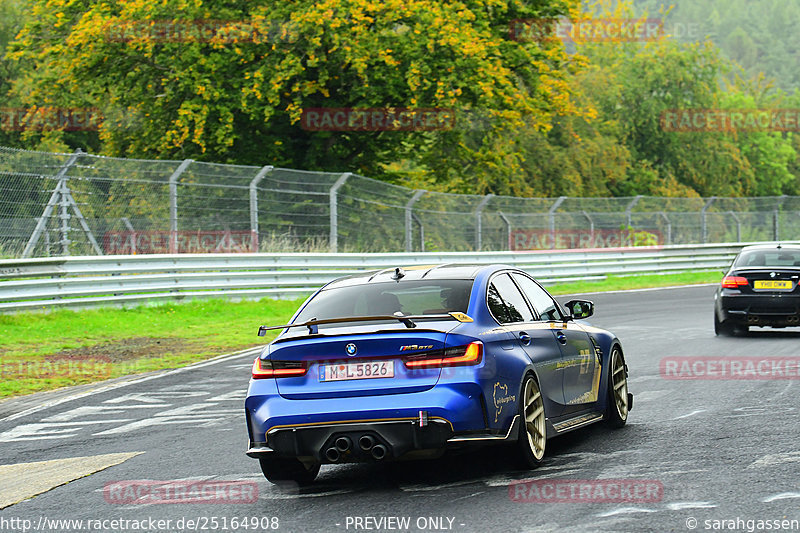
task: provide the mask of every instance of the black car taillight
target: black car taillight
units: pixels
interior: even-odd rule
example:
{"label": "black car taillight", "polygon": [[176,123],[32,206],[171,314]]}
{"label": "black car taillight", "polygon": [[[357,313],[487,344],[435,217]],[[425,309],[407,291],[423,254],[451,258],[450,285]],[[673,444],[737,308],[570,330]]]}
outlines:
{"label": "black car taillight", "polygon": [[747,279],[743,277],[737,276],[725,276],[722,281],[722,288],[738,288],[741,286],[746,286],[750,284]]}
{"label": "black car taillight", "polygon": [[404,358],[404,363],[407,368],[430,368],[469,365],[476,365],[480,363],[482,359],[483,345],[481,341],[476,341],[464,346],[448,348],[442,351],[430,352],[423,354],[411,356]]}
{"label": "black car taillight", "polygon": [[296,377],[305,375],[308,369],[308,364],[303,361],[279,361],[263,360],[260,358],[256,358],[252,368],[252,379],[261,379],[285,377]]}

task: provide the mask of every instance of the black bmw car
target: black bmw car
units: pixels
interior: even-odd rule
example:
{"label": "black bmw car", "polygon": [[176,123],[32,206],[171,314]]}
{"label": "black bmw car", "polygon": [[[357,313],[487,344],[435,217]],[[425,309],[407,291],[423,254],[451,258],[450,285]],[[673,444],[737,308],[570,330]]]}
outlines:
{"label": "black bmw car", "polygon": [[780,328],[800,325],[800,288],[798,284],[800,277],[800,245],[759,245],[744,247],[735,259],[722,281],[715,294],[714,329],[716,335],[728,335],[736,333],[746,333],[751,325],[761,327],[767,326]]}

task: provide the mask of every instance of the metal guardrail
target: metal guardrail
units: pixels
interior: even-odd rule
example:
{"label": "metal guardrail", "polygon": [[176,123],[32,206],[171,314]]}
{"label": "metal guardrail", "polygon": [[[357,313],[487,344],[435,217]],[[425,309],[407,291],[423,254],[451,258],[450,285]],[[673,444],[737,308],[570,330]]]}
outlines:
{"label": "metal guardrail", "polygon": [[0,312],[60,307],[89,307],[161,300],[217,297],[234,298],[303,297],[330,280],[357,272],[402,266],[449,263],[503,263],[523,269],[544,283],[563,281],[602,279],[609,275],[627,275],[722,269],[726,268],[745,243],[732,244],[680,245],[666,247],[532,252],[484,252],[349,254],[196,254],[70,257],[0,260]]}

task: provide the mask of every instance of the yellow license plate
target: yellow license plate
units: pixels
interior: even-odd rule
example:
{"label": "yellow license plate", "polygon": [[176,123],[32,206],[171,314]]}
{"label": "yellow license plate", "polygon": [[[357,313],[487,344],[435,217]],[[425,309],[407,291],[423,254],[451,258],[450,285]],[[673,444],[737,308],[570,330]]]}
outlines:
{"label": "yellow license plate", "polygon": [[792,281],[788,280],[759,280],[754,282],[754,289],[762,289],[785,290],[792,290]]}

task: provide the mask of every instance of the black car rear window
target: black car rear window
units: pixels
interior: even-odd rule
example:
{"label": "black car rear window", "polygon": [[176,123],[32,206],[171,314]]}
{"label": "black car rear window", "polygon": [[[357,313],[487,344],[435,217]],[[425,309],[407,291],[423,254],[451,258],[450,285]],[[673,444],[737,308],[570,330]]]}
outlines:
{"label": "black car rear window", "polygon": [[754,250],[742,252],[735,262],[735,267],[749,267],[753,268],[762,267],[800,267],[800,251],[794,250],[779,250]]}
{"label": "black car rear window", "polygon": [[467,311],[473,280],[413,280],[415,281],[378,283],[342,287],[323,290],[310,301],[294,322],[305,322],[315,318],[319,320],[339,317],[362,316],[391,315],[399,311],[406,315],[429,315]]}

